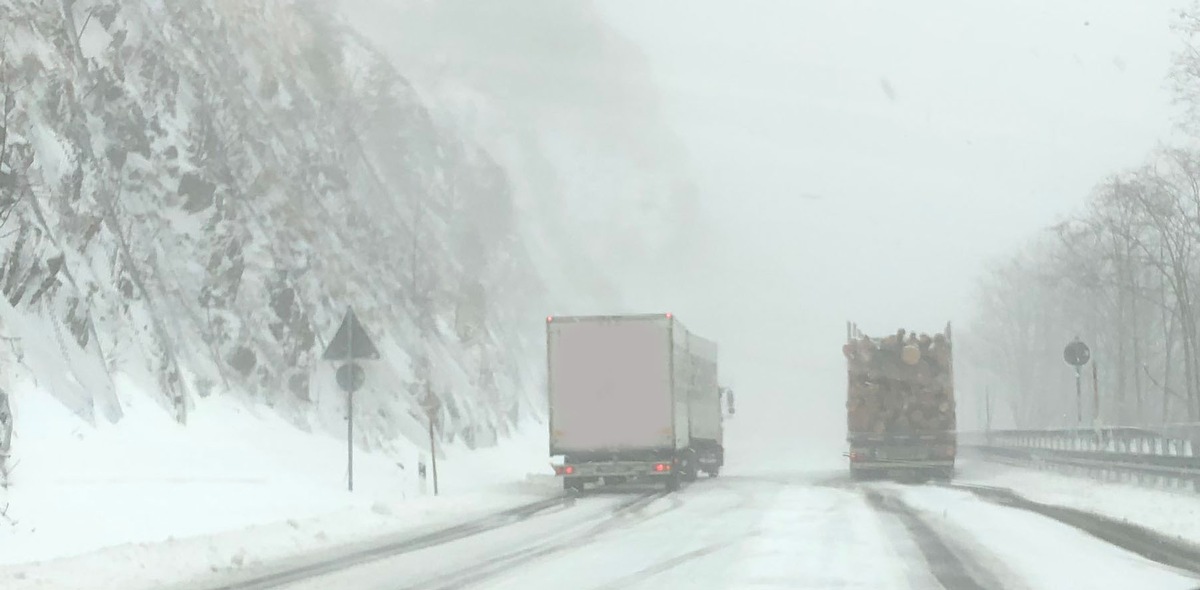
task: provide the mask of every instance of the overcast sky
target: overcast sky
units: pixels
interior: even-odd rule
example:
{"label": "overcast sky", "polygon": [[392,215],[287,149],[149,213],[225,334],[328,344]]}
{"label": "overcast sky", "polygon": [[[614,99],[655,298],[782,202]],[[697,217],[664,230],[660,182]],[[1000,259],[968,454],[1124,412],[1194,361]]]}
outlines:
{"label": "overcast sky", "polygon": [[904,326],[933,331],[951,320],[964,327],[972,314],[974,282],[989,261],[1006,254],[1080,205],[1092,186],[1113,171],[1138,164],[1159,142],[1170,140],[1173,111],[1165,78],[1178,40],[1169,27],[1180,3],[1172,0],[847,1],[605,0],[596,2],[605,16],[646,52],[661,93],[661,112],[682,138],[695,169],[722,258],[668,262],[672,270],[685,269],[686,279],[635,293],[647,309],[670,306],[700,331],[721,339],[725,376],[757,395],[800,400],[798,407],[823,419],[844,412],[844,367],[839,348],[846,318],[855,319],[874,333]]}

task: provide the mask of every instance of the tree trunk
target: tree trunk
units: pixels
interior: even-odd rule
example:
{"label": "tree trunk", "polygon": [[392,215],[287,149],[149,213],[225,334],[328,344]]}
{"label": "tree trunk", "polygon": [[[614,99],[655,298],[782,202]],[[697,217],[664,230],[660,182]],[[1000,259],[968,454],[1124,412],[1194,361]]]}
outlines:
{"label": "tree trunk", "polygon": [[1186,407],[1188,421],[1194,421],[1194,400],[1196,395],[1195,374],[1195,365],[1196,359],[1195,352],[1195,332],[1194,325],[1188,305],[1184,302],[1181,306],[1182,337],[1185,375]]}
{"label": "tree trunk", "polygon": [[1162,298],[1163,305],[1162,309],[1164,336],[1164,361],[1162,395],[1162,405],[1161,424],[1167,424],[1170,420],[1170,395],[1169,391],[1171,379],[1172,358],[1175,345],[1175,313],[1172,309],[1169,313],[1166,303],[1166,292],[1164,287]]}
{"label": "tree trunk", "polygon": [[[1137,297],[1135,296],[1131,310],[1131,324],[1133,328],[1132,350],[1133,358],[1133,368],[1135,403],[1135,425],[1143,425],[1145,420],[1144,409],[1142,371],[1143,361],[1141,331],[1141,327],[1139,323],[1139,306]],[[1135,295],[1138,292],[1138,286],[1135,278],[1133,287]]]}

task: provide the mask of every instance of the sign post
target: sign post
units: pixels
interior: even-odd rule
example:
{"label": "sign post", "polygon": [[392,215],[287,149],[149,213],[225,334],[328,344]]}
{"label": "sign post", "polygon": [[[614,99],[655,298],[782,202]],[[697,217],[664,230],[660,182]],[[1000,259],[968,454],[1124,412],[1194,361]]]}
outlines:
{"label": "sign post", "polygon": [[990,387],[985,387],[985,398],[984,402],[985,420],[985,430],[990,436],[991,426],[991,410],[990,391]]}
{"label": "sign post", "polygon": [[425,463],[423,457],[418,464],[419,486],[419,491],[423,496],[426,492],[427,472]]}
{"label": "sign post", "polygon": [[438,483],[437,460],[436,450],[435,425],[437,420],[437,416],[441,406],[440,400],[427,387],[425,396],[421,403],[421,407],[425,410],[428,421],[428,427],[433,487],[433,491],[435,496],[439,494]]}
{"label": "sign post", "polygon": [[437,496],[439,492],[438,487],[437,462],[436,454],[434,420],[430,416],[429,425],[429,432],[431,459],[433,486],[434,495]]}
{"label": "sign post", "polygon": [[1066,363],[1074,367],[1075,373],[1077,416],[1077,426],[1082,426],[1082,403],[1081,380],[1080,368],[1090,360],[1090,348],[1085,344],[1077,337],[1064,348],[1064,359]]}
{"label": "sign post", "polygon": [[341,389],[347,393],[347,443],[348,465],[348,489],[353,492],[353,394],[363,386],[366,377],[364,369],[354,361],[361,360],[376,360],[380,358],[380,354],[354,313],[352,309],[348,309],[342,323],[334,337],[330,342],[323,354],[323,360],[343,363],[336,372],[336,380]]}

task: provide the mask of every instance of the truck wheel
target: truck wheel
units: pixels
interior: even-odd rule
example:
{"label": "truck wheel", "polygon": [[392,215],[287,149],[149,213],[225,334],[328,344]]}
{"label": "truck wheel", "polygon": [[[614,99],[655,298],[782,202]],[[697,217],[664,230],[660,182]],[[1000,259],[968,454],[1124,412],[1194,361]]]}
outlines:
{"label": "truck wheel", "polygon": [[684,481],[693,482],[698,479],[699,471],[699,466],[698,455],[694,450],[690,450],[682,456],[682,472],[684,477]]}
{"label": "truck wheel", "polygon": [[680,479],[678,474],[672,473],[666,477],[666,490],[669,492],[673,492],[679,490],[680,486]]}
{"label": "truck wheel", "polygon": [[580,481],[576,480],[569,479],[563,478],[563,487],[565,491],[582,491],[584,488],[584,483]]}
{"label": "truck wheel", "polygon": [[706,472],[709,478],[715,478],[719,476],[719,471],[720,471],[719,467],[714,467],[710,470]]}

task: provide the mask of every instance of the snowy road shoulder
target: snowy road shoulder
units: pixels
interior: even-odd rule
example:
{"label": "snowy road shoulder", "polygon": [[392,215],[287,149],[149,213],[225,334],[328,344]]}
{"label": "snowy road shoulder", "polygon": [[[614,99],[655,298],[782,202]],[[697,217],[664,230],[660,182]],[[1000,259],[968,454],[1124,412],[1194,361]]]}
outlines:
{"label": "snowy road shoulder", "polygon": [[526,489],[470,494],[449,498],[431,498],[391,504],[379,502],[368,508],[348,509],[324,516],[252,527],[242,530],[157,543],[122,545],[79,556],[34,563],[18,564],[0,568],[0,586],[8,590],[75,588],[80,580],[89,580],[94,587],[156,590],[167,587],[196,588],[216,587],[308,562],[317,562],[368,548],[426,535],[517,507],[553,501],[558,494],[536,485]]}
{"label": "snowy road shoulder", "polygon": [[947,487],[972,493],[981,498],[1001,505],[1035,513],[1076,528],[1106,542],[1115,545],[1159,563],[1200,575],[1200,546],[1181,539],[1170,537],[1140,524],[1116,519],[1105,515],[1066,506],[1036,502],[1028,499],[1011,489],[964,484],[948,484]]}
{"label": "snowy road shoulder", "polygon": [[627,590],[631,588],[722,588],[727,570],[739,567],[736,548],[753,536],[763,500],[777,490],[762,491],[716,481],[701,481],[679,493],[665,494],[657,490],[630,489],[582,495],[569,510],[552,511],[525,521],[436,546],[289,585],[287,590],[316,590],[330,588],[354,588],[360,590],[445,590],[463,588],[485,588],[496,590],[563,587],[596,590]]}
{"label": "snowy road shoulder", "polygon": [[[931,486],[906,486],[894,484],[876,484],[870,488],[899,505],[935,533],[943,544],[954,552],[963,563],[976,564],[1006,588],[1173,588],[1186,589],[1200,586],[1200,580],[1192,574],[1159,564],[1090,535],[1071,526],[1035,513],[1003,506],[981,499],[971,492]],[[979,587],[989,587],[984,579],[974,578]]]}
{"label": "snowy road shoulder", "polygon": [[[933,485],[905,485],[885,482],[859,483],[822,477],[783,480],[754,477],[732,477],[698,482],[675,494],[599,492],[510,523],[403,550],[342,569],[304,577],[282,586],[292,590],[332,588],[442,590],[467,586],[497,590],[567,586],[601,590],[667,588],[896,588],[996,588],[1031,590],[1083,587],[1190,589],[1200,586],[1196,576],[1149,560],[1051,518],[981,498],[972,492]],[[170,586],[179,590],[213,590],[216,577],[202,585]],[[298,560],[312,563],[336,553],[332,550]],[[529,499],[529,494],[511,494],[507,500]],[[105,583],[105,587],[151,588]],[[424,520],[429,530],[436,529],[433,518]],[[239,574],[258,570],[250,563]],[[18,589],[56,587],[25,585]]]}
{"label": "snowy road shoulder", "polygon": [[955,482],[1008,489],[1034,502],[1067,507],[1104,516],[1118,521],[1132,523],[1200,547],[1200,497],[1194,492],[1155,488],[1103,481],[1087,477],[1063,475],[1049,471],[1026,468],[977,459],[969,459],[961,463]]}
{"label": "snowy road shoulder", "polygon": [[155,588],[185,580],[248,570],[298,555],[332,551],[349,544],[436,529],[562,493],[540,452],[545,444],[542,433],[514,438],[501,447],[471,451],[448,446],[439,464],[442,498],[427,497],[415,469],[421,459],[420,449],[404,448],[392,453],[360,449],[355,462],[355,493],[345,490],[345,441],[303,431],[253,404],[228,397],[199,402],[186,429],[141,396],[128,395],[122,427],[86,425],[45,395],[30,390],[18,398],[27,423],[40,425],[23,433],[12,487],[0,494],[0,507],[7,503],[12,521],[0,521],[0,587],[7,589],[80,588],[79,580],[88,580],[86,587],[131,589]]}

